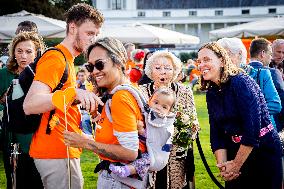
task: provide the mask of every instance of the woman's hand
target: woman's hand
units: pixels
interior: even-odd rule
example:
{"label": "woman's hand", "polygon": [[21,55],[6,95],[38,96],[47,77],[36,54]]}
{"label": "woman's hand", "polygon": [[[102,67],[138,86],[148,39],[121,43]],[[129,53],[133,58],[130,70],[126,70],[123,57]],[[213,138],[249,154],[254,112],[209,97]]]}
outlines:
{"label": "woman's hand", "polygon": [[64,136],[64,142],[66,146],[68,146],[80,148],[86,148],[89,140],[90,140],[90,138],[84,134],[81,134],[83,135],[74,132],[66,131],[66,130],[63,132]]}
{"label": "woman's hand", "polygon": [[219,167],[221,177],[226,181],[234,180],[235,179],[241,174],[240,171],[241,166],[234,161],[232,160],[233,161],[228,161],[223,163],[217,164],[218,169]]}

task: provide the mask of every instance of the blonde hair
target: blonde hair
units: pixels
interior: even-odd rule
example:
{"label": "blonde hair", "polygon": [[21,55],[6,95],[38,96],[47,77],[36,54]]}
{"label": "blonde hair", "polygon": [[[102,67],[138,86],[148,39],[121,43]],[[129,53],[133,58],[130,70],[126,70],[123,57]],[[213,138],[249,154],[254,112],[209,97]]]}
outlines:
{"label": "blonde hair", "polygon": [[[229,80],[230,76],[234,76],[242,72],[243,72],[243,70],[239,68],[234,64],[232,62],[227,52],[222,46],[215,42],[209,42],[211,43],[207,43],[201,47],[198,51],[198,52],[205,48],[210,50],[213,51],[216,56],[221,59],[222,64],[223,62],[223,66],[221,69],[220,80],[220,84],[225,83]],[[205,81],[203,78],[203,76],[201,76],[201,88],[204,90],[208,89],[212,83],[211,81]]]}
{"label": "blonde hair", "polygon": [[146,65],[144,71],[147,76],[152,80],[154,79],[152,77],[153,65],[158,58],[165,58],[170,59],[174,69],[173,72],[173,77],[171,81],[172,82],[177,78],[179,73],[181,72],[182,68],[182,64],[179,58],[178,59],[175,55],[168,51],[155,51],[152,56],[147,60]]}
{"label": "blonde hair", "polygon": [[228,49],[234,54],[239,54],[239,52],[241,52],[240,57],[241,58],[240,63],[244,64],[244,65],[246,64],[247,56],[247,51],[241,39],[237,38],[222,38],[217,41],[217,43],[223,47]]}
{"label": "blonde hair", "polygon": [[18,43],[25,41],[31,41],[34,43],[35,47],[35,52],[36,54],[39,49],[42,53],[43,52],[45,48],[42,37],[40,37],[37,33],[33,32],[28,32],[25,31],[21,32],[14,37],[12,41],[9,45],[9,59],[7,65],[7,69],[12,72],[15,73],[17,72],[19,66],[16,60],[15,55],[15,49]]}

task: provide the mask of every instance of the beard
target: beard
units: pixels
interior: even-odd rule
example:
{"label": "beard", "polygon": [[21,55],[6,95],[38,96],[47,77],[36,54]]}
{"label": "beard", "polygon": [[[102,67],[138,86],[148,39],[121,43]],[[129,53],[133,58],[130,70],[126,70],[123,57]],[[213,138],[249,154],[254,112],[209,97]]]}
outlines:
{"label": "beard", "polygon": [[73,44],[73,47],[77,52],[82,53],[84,49],[83,50],[83,45],[79,35],[79,33],[77,33],[76,36],[75,40]]}

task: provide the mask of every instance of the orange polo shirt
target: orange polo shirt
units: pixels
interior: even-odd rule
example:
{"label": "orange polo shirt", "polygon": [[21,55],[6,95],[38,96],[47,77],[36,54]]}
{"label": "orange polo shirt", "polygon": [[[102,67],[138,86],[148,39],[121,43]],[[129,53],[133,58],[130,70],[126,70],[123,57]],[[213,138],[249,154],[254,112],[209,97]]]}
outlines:
{"label": "orange polo shirt", "polygon": [[[49,116],[49,112],[43,114],[40,126],[38,130],[34,133],[31,144],[30,149],[30,156],[34,158],[45,159],[56,159],[67,158],[67,150],[63,138],[63,132],[65,129],[65,124],[64,113],[56,109],[55,114],[59,119],[56,126],[51,131],[50,135],[46,134],[47,123]],[[66,62],[63,56],[60,52],[56,51],[49,51],[38,62],[36,70],[36,74],[34,80],[39,81],[49,86],[51,91],[56,87],[60,80],[63,74],[65,67]],[[70,52],[69,52],[67,48],[60,44],[55,47],[59,49],[64,53],[67,60],[69,68],[68,80],[67,80],[62,89],[63,90],[69,87],[76,87],[76,77],[74,65],[74,59]],[[81,118],[80,112],[77,106],[71,106],[67,111],[67,125],[69,131],[74,132],[81,133],[79,126]],[[77,148],[70,147],[69,150],[70,158],[79,158],[81,153],[81,149]]]}
{"label": "orange polo shirt", "polygon": [[[120,144],[117,138],[114,134],[114,132],[124,133],[133,132],[138,132],[137,128],[137,124],[138,120],[143,120],[141,112],[139,107],[134,97],[127,91],[122,90],[115,93],[112,98],[111,105],[111,113],[113,121],[112,124],[108,119],[105,112],[105,108],[103,108],[102,114],[97,126],[96,125],[96,130],[95,141],[106,144]],[[143,152],[145,152],[146,148],[142,143],[139,143],[139,149]],[[107,158],[103,156],[99,155],[101,159],[105,160],[114,161],[114,160]],[[137,135],[137,142],[138,140],[138,133]]]}

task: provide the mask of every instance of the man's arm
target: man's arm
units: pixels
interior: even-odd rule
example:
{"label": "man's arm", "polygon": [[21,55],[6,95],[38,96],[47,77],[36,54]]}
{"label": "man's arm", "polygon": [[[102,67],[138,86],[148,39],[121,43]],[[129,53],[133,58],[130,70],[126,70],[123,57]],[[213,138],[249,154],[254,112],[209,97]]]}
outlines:
{"label": "man's arm", "polygon": [[42,113],[47,112],[55,108],[52,104],[52,95],[51,90],[49,86],[39,81],[33,81],[33,82],[30,88],[24,101],[23,108],[26,115],[34,114],[38,114]]}
{"label": "man's arm", "polygon": [[[24,101],[23,108],[26,115],[35,114],[37,114],[47,112],[55,108],[52,104],[52,97],[51,88],[47,85],[39,81],[33,81],[33,82],[26,97]],[[102,105],[104,105],[103,104],[99,97],[98,97],[92,92],[80,89],[76,89],[76,99],[80,101],[83,108],[84,108],[88,111],[92,112],[96,110],[97,102]]]}

